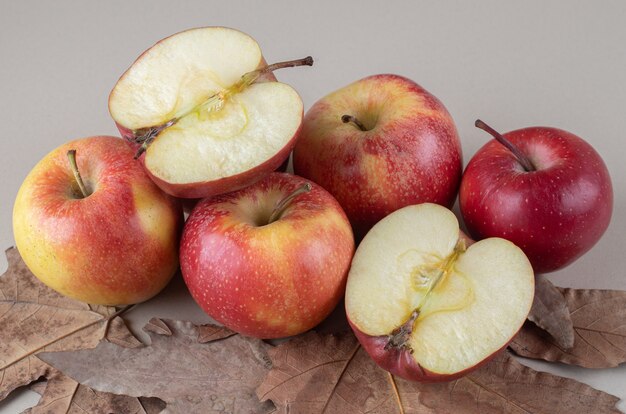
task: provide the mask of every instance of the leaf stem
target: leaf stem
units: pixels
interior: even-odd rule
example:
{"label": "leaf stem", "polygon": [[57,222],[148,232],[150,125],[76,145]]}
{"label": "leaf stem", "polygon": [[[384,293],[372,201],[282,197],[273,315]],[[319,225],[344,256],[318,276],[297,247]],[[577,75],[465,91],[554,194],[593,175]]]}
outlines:
{"label": "leaf stem", "polygon": [[387,372],[388,376],[390,382],[397,402],[400,412],[400,414],[405,414],[405,412],[402,404],[401,397],[398,390],[397,385],[393,376],[390,372]]}

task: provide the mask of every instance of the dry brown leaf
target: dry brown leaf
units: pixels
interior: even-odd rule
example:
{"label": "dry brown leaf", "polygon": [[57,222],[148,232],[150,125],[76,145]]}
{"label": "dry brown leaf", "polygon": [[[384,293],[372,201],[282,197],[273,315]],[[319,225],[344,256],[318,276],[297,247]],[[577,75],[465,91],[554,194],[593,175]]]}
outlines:
{"label": "dry brown leaf", "polygon": [[574,346],[575,336],[573,325],[568,307],[564,297],[560,290],[555,286],[543,275],[538,274],[535,278],[535,294],[533,304],[528,319],[551,335],[557,345],[563,349],[570,349]]}
{"label": "dry brown leaf", "polygon": [[273,368],[256,391],[260,400],[272,400],[280,413],[318,414],[351,413],[378,413],[383,414],[408,413],[526,413],[620,413],[614,406],[620,399],[573,380],[535,371],[518,363],[504,351],[481,369],[455,381],[437,384],[420,384],[393,377],[375,365],[351,333],[336,335],[322,335],[310,333],[280,345],[268,352],[273,363]]}
{"label": "dry brown leaf", "polygon": [[565,299],[570,312],[576,336],[575,344],[572,349],[567,350],[557,345],[553,338],[532,324],[526,323],[520,332],[509,346],[518,355],[535,359],[542,359],[576,365],[588,368],[607,368],[614,367],[626,361],[626,292],[614,290],[590,290],[559,288]]}
{"label": "dry brown leaf", "polygon": [[114,316],[117,311],[114,307],[100,306],[91,306],[60,295],[43,284],[29,271],[15,248],[11,248],[6,251],[8,269],[0,278],[0,401],[16,388],[31,383],[39,378],[48,376],[56,378],[58,373],[38,358],[37,354],[44,351],[71,350],[95,347],[104,336],[110,341],[120,345],[130,347],[142,344],[132,335],[121,318]]}
{"label": "dry brown leaf", "polygon": [[35,386],[31,386],[31,390],[43,395],[36,407],[25,410],[23,414],[65,413],[70,414],[99,414],[103,413],[122,414],[159,414],[165,407],[165,403],[159,399],[153,398],[140,399],[126,396],[98,392],[80,384],[51,367],[48,369],[52,371],[46,375],[48,381],[35,383]]}
{"label": "dry brown leaf", "polygon": [[188,322],[153,319],[143,328],[151,336],[151,345],[130,349],[107,342],[101,342],[95,349],[66,352],[45,353],[41,358],[84,385],[99,391],[141,397],[158,397],[167,403],[166,413],[268,413],[274,410],[272,403],[260,403],[255,394],[255,389],[272,366],[266,352],[271,346],[260,340],[240,336],[225,328],[211,325],[197,326]]}

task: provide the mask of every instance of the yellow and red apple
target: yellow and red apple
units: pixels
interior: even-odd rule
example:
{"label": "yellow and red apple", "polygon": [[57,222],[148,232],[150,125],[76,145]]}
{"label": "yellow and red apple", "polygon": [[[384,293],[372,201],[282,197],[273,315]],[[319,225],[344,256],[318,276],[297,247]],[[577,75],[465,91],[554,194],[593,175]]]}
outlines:
{"label": "yellow and red apple", "polygon": [[346,279],[354,249],[354,241],[349,222],[337,201],[327,192],[319,186],[299,177],[283,173],[273,173],[253,185],[238,191],[202,200],[191,213],[184,228],[180,251],[181,270],[185,281],[193,297],[209,316],[233,330],[249,336],[268,338],[291,336],[311,329],[330,313],[344,295]]}
{"label": "yellow and red apple", "polygon": [[[60,293],[88,303],[115,305],[141,302],[157,294],[168,282],[178,268],[178,244],[182,223],[182,210],[178,201],[161,191],[150,179],[139,164],[133,159],[134,151],[120,138],[99,136],[72,141],[57,148],[44,157],[27,176],[17,195],[13,213],[13,227],[17,247],[27,266],[41,281]],[[69,150],[75,150],[76,169],[72,168],[68,155]],[[75,178],[74,171],[78,171],[80,178]]]}
{"label": "yellow and red apple", "polygon": [[444,106],[437,98],[409,79],[395,75],[378,75],[365,78],[330,94],[314,104],[305,117],[301,134],[294,150],[293,163],[295,173],[318,183],[332,194],[344,209],[354,228],[358,240],[377,222],[390,213],[402,207],[423,202],[431,202],[451,207],[455,200],[462,170],[461,147],[454,122]]}

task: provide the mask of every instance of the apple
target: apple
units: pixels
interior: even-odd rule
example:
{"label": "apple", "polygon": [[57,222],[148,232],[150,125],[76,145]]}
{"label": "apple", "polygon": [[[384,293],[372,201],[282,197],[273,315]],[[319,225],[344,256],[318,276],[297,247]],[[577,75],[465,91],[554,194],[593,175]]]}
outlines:
{"label": "apple", "polygon": [[354,241],[349,222],[336,200],[321,187],[299,177],[283,173],[273,173],[245,189],[200,201],[188,218],[181,241],[180,260],[183,277],[194,299],[209,316],[233,330],[249,336],[267,338],[290,336],[309,330],[323,320],[333,309],[344,295],[346,279],[354,249]]}
{"label": "apple", "polygon": [[180,204],[172,197],[165,194],[151,181],[142,168],[133,158],[134,152],[121,138],[98,136],[73,141],[60,146],[48,154],[32,169],[19,189],[13,211],[13,229],[17,247],[25,263],[35,276],[48,286],[64,295],[92,304],[120,305],[142,302],[155,295],[166,285],[178,268],[178,243],[182,225],[182,210]]}
{"label": "apple", "polygon": [[601,237],[609,225],[612,213],[613,195],[611,180],[607,169],[599,154],[587,142],[573,134],[556,128],[540,127],[524,128],[501,135],[479,119],[475,125],[496,137],[480,149],[469,162],[464,173],[460,190],[460,208],[466,227],[473,238],[498,237],[506,238],[520,247],[527,255],[537,273],[551,272],[567,266],[590,249]]}
{"label": "apple", "polygon": [[444,106],[437,98],[409,79],[400,76],[387,74],[367,77],[332,93],[315,103],[305,116],[301,136],[295,146],[293,158],[294,172],[319,184],[331,193],[341,204],[352,224],[358,240],[376,223],[390,213],[402,207],[423,202],[431,202],[451,207],[455,200],[462,173],[462,160],[461,147],[454,122]]}
{"label": "apple", "polygon": [[258,44],[249,36],[239,31],[222,27],[204,27],[181,32],[160,41],[143,53],[121,77],[111,92],[109,99],[109,110],[121,133],[137,150],[137,154],[152,179],[166,192],[177,197],[200,198],[236,190],[251,184],[276,169],[288,158],[299,132],[303,116],[303,103],[297,92],[288,85],[275,81],[272,71],[280,68],[313,64],[312,57],[266,65]]}
{"label": "apple", "polygon": [[534,275],[530,263],[522,251],[511,242],[500,238],[485,239],[470,245],[459,229],[459,224],[453,212],[431,202],[402,208],[378,222],[365,237],[356,251],[348,277],[345,300],[346,313],[350,324],[361,345],[379,366],[393,374],[412,381],[435,382],[455,379],[479,367],[507,345],[524,323],[532,305],[534,293]]}

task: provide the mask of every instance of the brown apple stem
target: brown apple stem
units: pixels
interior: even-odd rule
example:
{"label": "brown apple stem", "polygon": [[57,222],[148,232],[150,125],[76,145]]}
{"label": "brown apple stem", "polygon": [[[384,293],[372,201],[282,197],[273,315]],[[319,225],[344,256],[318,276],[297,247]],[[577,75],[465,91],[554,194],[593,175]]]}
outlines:
{"label": "brown apple stem", "polygon": [[222,101],[229,95],[240,92],[256,81],[262,74],[284,68],[303,66],[313,66],[313,59],[310,55],[304,58],[293,60],[274,63],[244,74],[241,78],[239,82],[221,93],[221,96],[217,96],[217,99]]}
{"label": "brown apple stem", "polygon": [[78,168],[76,160],[76,149],[72,149],[67,152],[67,155],[70,165],[72,171],[76,182],[82,195],[82,198],[86,198],[90,195],[85,186]]}
{"label": "brown apple stem", "polygon": [[295,197],[299,196],[300,194],[308,192],[312,189],[311,184],[307,182],[298,188],[289,195],[282,199],[276,206],[273,210],[269,218],[268,223],[269,224],[277,220]]}
{"label": "brown apple stem", "polygon": [[361,131],[367,131],[367,130],[360,120],[355,117],[351,115],[346,114],[341,117],[342,122],[345,123],[349,123],[351,122],[357,126]]}
{"label": "brown apple stem", "polygon": [[310,56],[301,59],[279,62],[269,65],[268,65],[263,68],[259,70],[264,73],[284,68],[300,66],[312,66],[314,62],[313,58]]}
{"label": "brown apple stem", "polygon": [[487,132],[491,135],[501,144],[511,151],[520,163],[526,172],[537,171],[531,160],[525,155],[521,151],[521,150],[514,145],[502,135],[485,123],[479,119],[475,121],[475,126]]}

